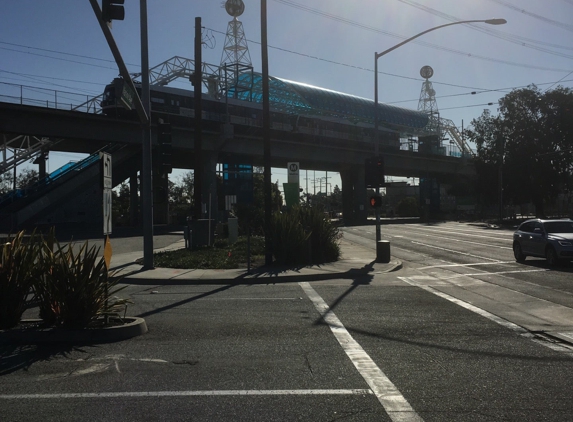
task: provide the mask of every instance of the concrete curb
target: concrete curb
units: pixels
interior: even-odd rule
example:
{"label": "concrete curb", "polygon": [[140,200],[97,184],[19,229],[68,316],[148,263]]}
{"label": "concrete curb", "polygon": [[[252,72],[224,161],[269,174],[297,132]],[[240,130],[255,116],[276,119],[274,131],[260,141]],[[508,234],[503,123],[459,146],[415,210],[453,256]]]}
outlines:
{"label": "concrete curb", "polygon": [[[19,328],[0,331],[0,344],[24,344],[57,343],[92,344],[117,342],[141,335],[148,331],[146,323],[143,318],[135,317],[125,317],[127,323],[122,325],[98,328],[74,329],[54,328],[56,327],[42,328],[35,326],[28,328]],[[22,322],[31,324],[41,322],[41,320],[22,320]]]}
{"label": "concrete curb", "polygon": [[120,284],[147,285],[219,285],[223,284],[246,285],[322,281],[333,279],[352,279],[360,277],[372,276],[377,273],[386,273],[396,271],[404,267],[400,260],[391,260],[388,264],[365,264],[362,268],[346,265],[337,265],[345,268],[336,268],[336,265],[328,265],[312,267],[304,267],[299,269],[287,268],[258,268],[249,273],[245,270],[188,270],[159,268],[143,271],[139,269],[121,276]]}

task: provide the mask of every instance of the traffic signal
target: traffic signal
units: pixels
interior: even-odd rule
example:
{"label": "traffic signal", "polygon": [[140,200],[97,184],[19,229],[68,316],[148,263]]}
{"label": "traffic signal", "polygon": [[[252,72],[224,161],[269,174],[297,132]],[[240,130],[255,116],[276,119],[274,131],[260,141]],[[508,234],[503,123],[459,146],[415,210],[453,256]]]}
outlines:
{"label": "traffic signal", "polygon": [[124,20],[125,14],[124,6],[123,5],[125,0],[102,0],[102,20],[105,22],[110,22],[113,20]]}
{"label": "traffic signal", "polygon": [[377,188],[385,185],[385,179],[384,161],[383,157],[370,157],[365,160],[365,181],[366,187],[373,187]]}
{"label": "traffic signal", "polygon": [[380,208],[382,205],[382,197],[379,195],[373,195],[372,197],[371,195],[369,202],[371,207],[374,208]]}
{"label": "traffic signal", "polygon": [[163,173],[172,173],[172,142],[171,123],[158,123],[159,137],[159,164]]}

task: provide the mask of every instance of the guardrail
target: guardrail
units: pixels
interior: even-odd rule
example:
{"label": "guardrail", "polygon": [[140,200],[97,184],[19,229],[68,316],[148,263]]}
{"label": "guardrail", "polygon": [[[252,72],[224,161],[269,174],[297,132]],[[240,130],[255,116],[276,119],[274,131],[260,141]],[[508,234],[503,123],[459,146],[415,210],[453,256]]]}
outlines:
{"label": "guardrail", "polygon": [[99,103],[103,94],[96,97],[65,91],[48,89],[24,85],[20,85],[0,82],[0,101],[15,104],[25,105],[55,109],[76,111],[97,114],[101,113]]}

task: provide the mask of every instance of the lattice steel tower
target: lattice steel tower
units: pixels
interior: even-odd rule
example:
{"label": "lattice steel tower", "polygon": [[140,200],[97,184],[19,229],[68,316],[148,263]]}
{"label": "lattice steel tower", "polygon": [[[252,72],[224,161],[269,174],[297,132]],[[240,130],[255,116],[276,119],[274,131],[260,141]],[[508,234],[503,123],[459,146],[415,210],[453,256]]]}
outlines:
{"label": "lattice steel tower", "polygon": [[418,107],[418,111],[422,111],[429,115],[430,121],[426,127],[431,132],[439,133],[440,129],[439,124],[440,120],[438,108],[435,96],[435,91],[433,88],[432,84],[429,80],[433,75],[433,69],[428,65],[421,67],[420,74],[425,80],[422,85]]}
{"label": "lattice steel tower", "polygon": [[252,65],[247,43],[242,23],[237,18],[244,12],[245,6],[242,0],[227,0],[225,3],[225,8],[228,14],[233,17],[233,20],[228,23],[226,38],[221,60],[221,66],[233,64],[240,64],[250,66]]}

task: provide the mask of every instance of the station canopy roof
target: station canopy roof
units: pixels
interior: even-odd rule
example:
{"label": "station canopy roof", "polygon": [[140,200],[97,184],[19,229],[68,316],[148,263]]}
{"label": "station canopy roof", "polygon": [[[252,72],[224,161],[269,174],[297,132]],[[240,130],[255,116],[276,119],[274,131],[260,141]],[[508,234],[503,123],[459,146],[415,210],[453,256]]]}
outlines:
{"label": "station canopy roof", "polygon": [[[271,108],[298,115],[312,115],[323,116],[345,120],[355,123],[363,122],[374,125],[374,101],[322,88],[274,77],[269,77],[269,100]],[[429,119],[426,113],[379,103],[378,108],[380,127],[385,127],[403,131],[420,131],[428,124]],[[253,102],[262,103],[262,74],[255,72],[247,72],[239,74],[237,81],[229,91],[227,96]]]}

